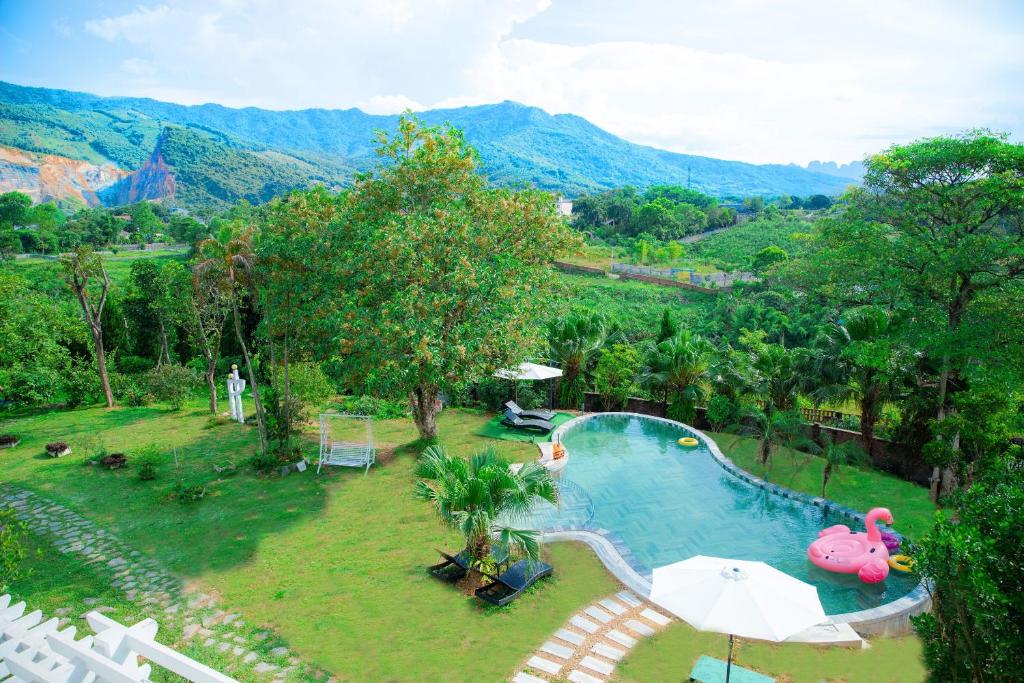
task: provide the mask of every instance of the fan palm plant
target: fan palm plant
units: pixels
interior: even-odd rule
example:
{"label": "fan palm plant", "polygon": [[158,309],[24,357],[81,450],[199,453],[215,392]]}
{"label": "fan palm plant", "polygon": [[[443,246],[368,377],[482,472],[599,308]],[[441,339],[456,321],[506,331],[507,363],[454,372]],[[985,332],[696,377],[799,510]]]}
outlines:
{"label": "fan palm plant", "polygon": [[849,464],[854,465],[865,461],[866,455],[863,449],[854,441],[838,443],[828,434],[823,433],[820,437],[821,445],[813,451],[825,460],[822,472],[821,498],[826,496],[826,488],[833,474],[837,473],[843,465]]}
{"label": "fan palm plant", "polygon": [[817,401],[855,401],[859,407],[861,437],[864,448],[870,455],[874,449],[874,429],[885,403],[895,398],[909,373],[907,354],[889,340],[890,318],[886,311],[871,305],[848,311],[843,320],[832,324],[821,333],[816,341],[817,352],[813,358],[813,370],[809,375],[816,385],[809,394]]}
{"label": "fan palm plant", "polygon": [[450,455],[439,445],[432,445],[424,451],[419,460],[416,474],[422,479],[416,483],[416,496],[432,503],[443,522],[462,533],[475,568],[486,567],[495,538],[512,553],[538,559],[539,548],[536,531],[513,528],[508,523],[523,519],[536,502],[545,501],[555,504],[558,499],[558,491],[548,471],[538,463],[527,463],[516,473],[489,448],[475,454],[468,460]]}
{"label": "fan palm plant", "polygon": [[596,360],[598,351],[607,343],[609,332],[609,326],[604,316],[596,312],[572,313],[551,323],[548,330],[548,338],[551,360],[557,363],[562,370],[563,375],[559,383],[559,403],[564,407],[578,408],[582,407],[587,386],[587,375]]}
{"label": "fan palm plant", "polygon": [[661,390],[667,407],[667,417],[692,424],[695,417],[697,404],[705,399],[710,381],[714,354],[714,348],[711,343],[699,336],[685,330],[649,348],[647,356],[647,366],[643,381],[650,386]]}
{"label": "fan palm plant", "polygon": [[252,393],[257,421],[260,452],[266,453],[266,428],[256,375],[253,370],[251,358],[242,330],[239,308],[239,300],[243,291],[250,286],[255,259],[251,228],[237,233],[232,224],[224,224],[216,238],[212,236],[199,242],[196,247],[199,258],[193,269],[197,282],[204,276],[213,273],[218,277],[231,309],[236,337],[242,352]]}
{"label": "fan palm plant", "polygon": [[763,465],[767,465],[772,454],[782,445],[799,446],[811,446],[812,442],[803,433],[803,425],[801,417],[797,411],[787,410],[783,411],[770,409],[764,410],[754,407],[749,407],[743,410],[740,422],[729,429],[733,431],[755,438],[759,441],[758,452],[759,462]]}

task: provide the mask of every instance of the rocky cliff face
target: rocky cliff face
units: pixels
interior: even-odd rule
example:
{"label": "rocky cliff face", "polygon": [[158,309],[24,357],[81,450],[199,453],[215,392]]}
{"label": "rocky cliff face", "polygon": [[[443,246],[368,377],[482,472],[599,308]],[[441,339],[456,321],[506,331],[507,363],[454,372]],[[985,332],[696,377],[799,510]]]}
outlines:
{"label": "rocky cliff face", "polygon": [[101,166],[88,162],[55,155],[33,153],[10,147],[0,146],[0,192],[18,191],[27,194],[36,202],[55,201],[59,203],[83,204],[91,207],[101,205],[100,193],[124,178],[129,173],[111,164]]}
{"label": "rocky cliff face", "polygon": [[172,199],[175,194],[176,186],[174,177],[163,156],[159,143],[156,148],[144,165],[137,170],[128,174],[103,192],[102,199],[107,205],[124,205],[146,200],[155,200]]}

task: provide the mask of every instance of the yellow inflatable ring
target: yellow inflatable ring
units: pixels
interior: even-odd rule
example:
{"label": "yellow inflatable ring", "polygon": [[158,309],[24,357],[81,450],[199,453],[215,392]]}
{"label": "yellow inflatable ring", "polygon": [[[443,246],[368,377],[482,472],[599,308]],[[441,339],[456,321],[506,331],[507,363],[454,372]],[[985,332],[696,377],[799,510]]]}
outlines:
{"label": "yellow inflatable ring", "polygon": [[901,554],[890,556],[888,563],[891,568],[902,573],[910,573],[913,569],[915,562],[911,557]]}
{"label": "yellow inflatable ring", "polygon": [[699,445],[698,439],[691,437],[684,437],[679,439],[678,439],[677,443],[682,446],[689,447],[693,447]]}

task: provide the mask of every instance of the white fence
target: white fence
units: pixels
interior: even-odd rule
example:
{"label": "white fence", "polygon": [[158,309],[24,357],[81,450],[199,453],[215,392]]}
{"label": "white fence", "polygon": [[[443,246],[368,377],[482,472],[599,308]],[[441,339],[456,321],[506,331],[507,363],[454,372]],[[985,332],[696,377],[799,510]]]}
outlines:
{"label": "white fence", "polygon": [[128,628],[96,611],[87,614],[85,618],[96,635],[75,640],[76,627],[59,628],[59,620],[55,618],[44,621],[41,611],[36,610],[27,614],[25,602],[13,603],[10,595],[1,595],[0,600],[0,683],[144,683],[150,680],[151,664],[139,664],[139,657],[195,683],[238,683],[233,679],[153,640],[159,627],[153,619],[146,619]]}

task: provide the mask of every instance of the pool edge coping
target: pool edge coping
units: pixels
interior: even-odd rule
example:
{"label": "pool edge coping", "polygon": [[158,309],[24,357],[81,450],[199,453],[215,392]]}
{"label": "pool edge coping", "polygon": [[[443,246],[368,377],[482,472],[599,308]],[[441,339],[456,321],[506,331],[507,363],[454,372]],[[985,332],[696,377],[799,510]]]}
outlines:
{"label": "pool edge coping", "polygon": [[[739,467],[721,452],[716,441],[702,431],[684,423],[662,417],[622,411],[590,413],[576,417],[558,426],[551,434],[550,442],[559,442],[569,427],[601,415],[614,415],[652,419],[688,430],[703,440],[716,462],[732,475],[768,492],[831,511],[863,524],[865,515],[828,499],[803,493],[766,481]],[[922,613],[930,608],[931,596],[926,582],[921,581],[913,590],[897,599],[874,608],[826,616],[834,623],[845,623],[856,630],[871,634],[894,634],[907,632],[910,616]],[[592,548],[605,566],[618,580],[629,588],[649,597],[652,586],[624,557],[614,534],[602,529],[559,528],[539,531],[543,542],[582,541]]]}

